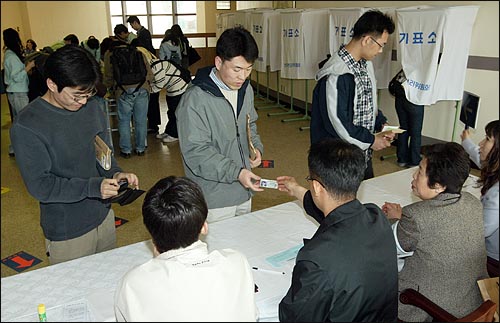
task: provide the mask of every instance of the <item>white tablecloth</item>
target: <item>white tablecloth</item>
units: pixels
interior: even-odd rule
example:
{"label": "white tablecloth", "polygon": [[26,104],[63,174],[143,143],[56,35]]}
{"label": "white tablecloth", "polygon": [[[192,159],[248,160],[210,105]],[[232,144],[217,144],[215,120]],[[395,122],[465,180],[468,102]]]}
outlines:
{"label": "white tablecloth", "polygon": [[[48,321],[114,321],[113,302],[114,291],[119,280],[131,268],[145,262],[152,257],[152,246],[150,241],[144,241],[105,252],[1,279],[1,321],[38,321],[36,310],[39,303],[46,304]],[[210,224],[208,235],[203,239],[208,243],[209,249],[233,248],[242,252],[246,255],[251,266],[272,270],[277,272],[254,271],[254,279],[259,288],[256,299],[260,314],[260,321],[278,321],[278,304],[289,288],[296,252],[303,243],[303,238],[310,238],[319,226],[310,217],[305,214],[299,202],[295,201],[279,205],[245,215]],[[358,199],[364,203],[371,202],[380,206],[386,201],[399,203],[405,205],[419,200],[412,194],[410,186],[411,176],[416,169],[414,168],[374,178],[363,182],[358,193]],[[471,176],[463,188],[479,197],[479,189],[471,185],[475,179]]]}

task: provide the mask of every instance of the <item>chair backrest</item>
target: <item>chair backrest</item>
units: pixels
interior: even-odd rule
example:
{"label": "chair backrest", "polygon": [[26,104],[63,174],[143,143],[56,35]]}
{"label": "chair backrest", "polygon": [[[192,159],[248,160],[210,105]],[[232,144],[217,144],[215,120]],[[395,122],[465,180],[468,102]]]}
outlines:
{"label": "chair backrest", "polygon": [[410,288],[402,291],[399,297],[401,303],[415,306],[427,312],[435,321],[446,322],[491,322],[493,321],[496,308],[496,304],[490,300],[484,301],[479,307],[469,314],[461,318],[458,318],[448,312],[433,302],[416,290]]}

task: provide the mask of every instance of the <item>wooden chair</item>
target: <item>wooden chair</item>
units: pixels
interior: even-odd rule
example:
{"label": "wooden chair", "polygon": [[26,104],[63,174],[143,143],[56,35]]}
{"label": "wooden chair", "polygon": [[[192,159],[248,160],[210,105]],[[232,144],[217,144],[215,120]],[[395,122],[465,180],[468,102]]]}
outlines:
{"label": "wooden chair", "polygon": [[469,314],[461,318],[458,318],[448,312],[414,289],[409,288],[402,291],[399,297],[401,303],[415,306],[425,311],[432,317],[434,322],[491,322],[493,321],[496,308],[496,304],[490,300],[485,301],[475,310]]}

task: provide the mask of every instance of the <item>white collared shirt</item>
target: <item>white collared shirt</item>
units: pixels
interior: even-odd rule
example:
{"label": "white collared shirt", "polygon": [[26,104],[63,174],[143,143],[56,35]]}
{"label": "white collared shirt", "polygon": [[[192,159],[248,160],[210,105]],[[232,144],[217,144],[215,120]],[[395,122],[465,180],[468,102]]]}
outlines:
{"label": "white collared shirt", "polygon": [[199,240],[188,247],[165,252],[143,264],[130,270],[122,279],[116,291],[115,298],[115,313],[117,321],[251,321],[255,321],[257,317],[254,292],[254,282],[251,270],[246,257],[239,252],[229,249],[216,250],[208,253],[207,244]]}

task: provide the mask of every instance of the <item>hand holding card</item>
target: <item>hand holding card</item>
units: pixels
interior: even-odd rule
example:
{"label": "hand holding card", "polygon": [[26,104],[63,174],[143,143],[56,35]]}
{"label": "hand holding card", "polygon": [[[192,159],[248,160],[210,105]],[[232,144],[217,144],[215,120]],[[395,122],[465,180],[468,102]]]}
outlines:
{"label": "hand holding card", "polygon": [[263,188],[267,188],[278,189],[278,184],[276,180],[262,179],[261,178],[259,185],[259,186]]}

